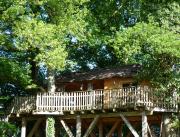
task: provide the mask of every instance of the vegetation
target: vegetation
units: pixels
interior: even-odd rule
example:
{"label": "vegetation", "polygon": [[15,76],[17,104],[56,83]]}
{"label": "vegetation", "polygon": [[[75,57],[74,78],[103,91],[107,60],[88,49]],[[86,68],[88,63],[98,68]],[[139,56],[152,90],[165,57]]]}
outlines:
{"label": "vegetation", "polygon": [[3,137],[7,137],[12,136],[10,137],[14,136],[13,137],[17,136],[18,132],[18,130],[15,125],[5,122],[0,122],[0,136]]}
{"label": "vegetation", "polygon": [[[10,87],[15,90],[24,94],[29,93],[34,93],[40,90],[47,90],[48,74],[51,71],[53,75],[65,71],[76,71],[89,70],[93,68],[99,68],[110,67],[134,63],[143,65],[138,77],[139,80],[147,79],[156,87],[164,91],[172,92],[176,88],[179,95],[179,77],[180,79],[179,67],[180,49],[179,51],[180,39],[180,2],[177,0],[114,0],[25,0],[0,0],[0,87]],[[0,95],[6,96],[14,96],[14,94],[5,93],[0,90]]]}
{"label": "vegetation", "polygon": [[46,129],[47,131],[46,136],[49,137],[55,136],[55,127],[54,126],[55,122],[54,118],[50,118],[49,116],[48,120],[48,124],[46,128],[48,129]]}

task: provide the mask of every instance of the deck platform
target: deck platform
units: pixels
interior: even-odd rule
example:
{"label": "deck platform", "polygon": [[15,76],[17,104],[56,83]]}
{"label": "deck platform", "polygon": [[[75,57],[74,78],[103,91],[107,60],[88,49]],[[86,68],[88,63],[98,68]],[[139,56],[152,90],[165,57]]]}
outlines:
{"label": "deck platform", "polygon": [[137,110],[137,111],[141,110],[159,112],[179,112],[178,104],[179,100],[179,96],[168,96],[168,101],[166,100],[165,95],[161,96],[162,97],[157,96],[153,90],[149,88],[145,87],[140,87],[136,88],[117,89],[107,90],[102,90],[84,91],[66,92],[44,93],[39,93],[35,96],[19,97],[15,97],[8,109],[9,114],[20,114],[29,113],[33,114],[52,115],[63,115],[67,113],[74,114],[79,113],[83,114],[84,113],[89,113],[98,112],[102,113],[109,112],[131,111]]}

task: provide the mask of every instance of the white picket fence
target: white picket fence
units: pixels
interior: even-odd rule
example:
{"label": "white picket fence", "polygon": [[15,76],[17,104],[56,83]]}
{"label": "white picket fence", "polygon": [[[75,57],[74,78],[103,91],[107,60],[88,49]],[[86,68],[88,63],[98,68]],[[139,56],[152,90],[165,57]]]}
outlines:
{"label": "white picket fence", "polygon": [[71,111],[86,110],[97,109],[97,107],[101,108],[102,106],[103,98],[102,100],[103,94],[103,90],[97,90],[99,91],[83,92],[68,92],[50,93],[40,93],[37,95],[36,104],[36,110],[39,111]]}

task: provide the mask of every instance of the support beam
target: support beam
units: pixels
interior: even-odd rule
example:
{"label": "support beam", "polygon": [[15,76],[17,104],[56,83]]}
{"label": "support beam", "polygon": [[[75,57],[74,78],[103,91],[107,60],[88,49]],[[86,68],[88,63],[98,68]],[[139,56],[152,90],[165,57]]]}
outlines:
{"label": "support beam", "polygon": [[94,128],[100,116],[98,115],[96,115],[96,116],[92,122],[91,123],[89,127],[86,131],[86,132],[83,137],[88,137],[89,136],[91,132]]}
{"label": "support beam", "polygon": [[79,114],[76,118],[76,137],[81,137],[81,118]]}
{"label": "support beam", "polygon": [[160,129],[160,133],[159,137],[163,137],[162,134],[163,130],[162,132],[163,128],[162,130],[163,126],[163,118],[161,118]]}
{"label": "support beam", "polygon": [[[132,137],[132,132],[130,132],[132,131],[128,132],[127,137]],[[138,128],[139,125],[138,124],[134,124],[133,126],[134,128]]]}
{"label": "support beam", "polygon": [[113,134],[115,130],[120,122],[120,120],[119,120],[115,122],[113,126],[109,132],[106,136],[107,137],[111,137],[112,136],[112,132]]}
{"label": "support beam", "polygon": [[142,112],[142,137],[148,137],[148,123],[147,125],[148,121],[147,123],[147,117],[145,112]]}
{"label": "support beam", "polygon": [[25,118],[22,118],[22,122],[21,133],[21,137],[26,137],[26,125],[27,123]]}
{"label": "support beam", "polygon": [[153,137],[151,131],[150,126],[149,128],[149,123],[147,126],[150,137]]}
{"label": "support beam", "polygon": [[134,136],[135,137],[139,137],[138,133],[136,131],[132,126],[128,120],[121,114],[120,115],[120,116],[127,126]]}
{"label": "support beam", "polygon": [[99,130],[99,137],[103,137],[103,125],[102,121],[100,121],[98,126]]}
{"label": "support beam", "polygon": [[[84,129],[88,129],[89,125],[85,122],[87,121],[85,119],[83,122],[83,127]],[[92,137],[96,137],[96,133],[93,131],[92,131],[89,136]]]}
{"label": "support beam", "polygon": [[[68,115],[68,116],[66,115],[62,112],[51,112],[47,111],[39,112],[33,111],[33,114],[36,115],[59,115],[57,116],[61,115],[61,118],[66,119],[75,119],[75,116],[73,115]],[[136,112],[121,112],[121,114],[123,114],[125,116],[140,116],[142,115],[141,112],[134,111]],[[119,113],[103,113],[99,115],[104,118],[109,117],[118,117],[119,115]],[[81,114],[81,118],[94,118],[94,114],[83,114],[82,116]],[[146,115],[153,115],[153,111],[148,111],[150,112],[146,112]]]}
{"label": "support beam", "polygon": [[118,137],[122,137],[122,124],[121,123],[119,124],[117,130],[118,128]]}
{"label": "support beam", "polygon": [[60,121],[66,132],[69,137],[74,137],[74,136],[67,124],[66,124],[64,120],[61,119]]}
{"label": "support beam", "polygon": [[34,125],[31,131],[30,132],[27,137],[32,137],[38,128],[40,124],[42,121],[42,119],[38,119]]}

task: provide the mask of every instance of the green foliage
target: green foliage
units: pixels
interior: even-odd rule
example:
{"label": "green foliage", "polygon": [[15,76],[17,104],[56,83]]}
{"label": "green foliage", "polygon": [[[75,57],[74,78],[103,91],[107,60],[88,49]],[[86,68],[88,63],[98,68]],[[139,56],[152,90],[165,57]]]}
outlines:
{"label": "green foliage", "polygon": [[4,122],[0,121],[0,136],[3,137],[7,137],[12,136],[13,137],[17,136],[18,130],[16,126],[10,123],[6,122]]}
{"label": "green foliage", "polygon": [[138,78],[140,79],[138,80],[149,80],[153,86],[159,88],[165,92],[170,92],[174,90],[175,88],[179,88],[180,87],[179,82],[180,75],[178,72],[176,73],[172,66],[179,63],[180,54],[179,47],[180,43],[179,38],[179,34],[174,33],[170,31],[159,27],[155,24],[149,23],[139,23],[134,26],[135,27],[129,28],[122,33],[123,32],[117,32],[115,38],[116,39],[110,40],[112,42],[112,46],[117,57],[125,64],[140,64],[142,65],[142,69],[139,74]]}
{"label": "green foliage", "polygon": [[12,29],[14,29],[15,40],[16,38],[15,45],[16,45],[18,50],[25,51],[29,51],[33,52],[35,56],[34,59],[39,64],[43,64],[47,67],[53,69],[61,69],[64,67],[65,63],[66,53],[63,46],[63,36],[60,35],[62,34],[58,32],[58,27],[54,25],[50,24],[47,24],[42,21],[39,21],[35,19],[29,19],[27,18],[22,21],[16,22],[16,26]]}
{"label": "green foliage", "polygon": [[0,84],[4,84],[9,83],[23,87],[34,88],[33,82],[41,87],[45,86],[39,80],[38,75],[43,73],[42,82],[46,77],[47,69],[52,70],[58,70],[62,71],[64,68],[75,71],[89,69],[95,67],[105,67],[126,64],[142,64],[142,69],[138,76],[138,80],[149,80],[153,86],[160,88],[163,92],[178,90],[180,86],[179,81],[180,76],[179,71],[175,70],[173,66],[179,67],[180,50],[179,52],[180,38],[180,15],[180,3],[176,0],[118,0],[114,1],[110,0],[0,0]]}
{"label": "green foliage", "polygon": [[[9,67],[14,69],[13,74],[10,78],[7,74],[9,73],[3,73],[5,67],[2,68],[3,78],[9,78],[3,83],[9,82],[14,84],[18,84],[18,79],[21,86],[23,81],[25,85],[30,84],[29,80],[25,81],[25,76],[23,70],[28,71],[27,76],[29,76],[35,84],[39,84],[41,82],[38,82],[39,68],[43,68],[42,67],[50,69],[62,70],[65,65],[65,59],[67,55],[65,48],[66,38],[65,40],[66,34],[64,33],[65,27],[57,24],[53,24],[47,21],[50,17],[45,9],[45,5],[47,2],[47,0],[29,0],[31,1],[23,0],[11,0],[7,1],[0,1],[0,12],[2,13],[0,17],[0,50],[4,51],[0,55],[7,59],[12,58],[16,60],[12,67]],[[19,65],[20,68],[22,67],[24,69],[18,69],[15,63]],[[34,88],[34,85],[29,85],[28,88]],[[19,75],[15,78],[14,75]],[[8,55],[2,55],[6,53]],[[11,71],[10,69],[6,71]],[[21,75],[18,73],[22,73]]]}
{"label": "green foliage", "polygon": [[23,68],[21,65],[16,62],[9,59],[5,59],[7,58],[0,57],[0,84],[10,83],[15,84],[19,86],[21,86],[25,88],[27,86],[31,84],[31,79],[29,75],[29,72],[27,68]]}
{"label": "green foliage", "polygon": [[[90,10],[91,10],[93,21],[97,24],[97,28],[101,34],[112,34],[114,31],[121,30],[122,27],[128,27],[133,25],[136,23],[136,19],[139,17],[140,1],[134,0],[128,1],[130,0],[122,0],[124,1],[118,0],[114,1],[110,0],[93,0],[88,3],[88,5]],[[130,20],[131,19],[133,20]]]}
{"label": "green foliage", "polygon": [[51,117],[50,119],[50,116],[47,120],[48,125],[46,130],[47,130],[46,136],[49,137],[54,137],[55,135],[55,127],[54,126],[55,122],[54,118]]}
{"label": "green foliage", "polygon": [[[179,39],[179,2],[175,0],[167,0],[161,1],[134,0],[130,1],[126,0],[122,1],[102,0],[97,1],[95,0],[89,1],[91,0],[37,0],[9,0],[0,2],[1,22],[0,29],[1,27],[0,40],[1,43],[0,48],[1,49],[9,53],[16,52],[12,55],[16,58],[20,55],[22,60],[17,60],[17,64],[26,66],[28,63],[31,70],[31,77],[35,83],[38,79],[34,80],[38,74],[36,69],[38,69],[43,66],[49,69],[63,70],[66,65],[66,69],[77,70],[88,69],[92,67],[105,67],[114,65],[138,63],[144,65],[144,71],[152,66],[154,66],[154,71],[148,70],[155,75],[162,78],[152,78],[151,74],[146,72],[148,78],[165,83],[163,75],[167,78],[174,77],[171,70],[172,65],[178,63],[178,58],[180,57],[178,48],[180,44]],[[16,78],[22,80],[26,86],[25,76]],[[165,69],[168,70],[168,74],[161,74],[159,71],[163,72]],[[14,77],[8,79],[14,81]],[[24,58],[20,53],[24,53]],[[155,69],[157,67],[161,69]],[[29,72],[25,74],[29,75]],[[22,70],[16,69],[23,72]],[[21,67],[26,69],[26,67]]]}
{"label": "green foliage", "polygon": [[147,22],[149,22],[149,19],[154,21],[158,23],[160,27],[168,29],[177,33],[179,33],[180,23],[180,18],[179,13],[180,15],[180,10],[179,5],[180,7],[180,2],[177,0],[162,0],[164,1],[159,0],[155,0],[151,1],[147,0],[143,0],[141,6],[141,20]]}
{"label": "green foliage", "polygon": [[157,11],[157,15],[153,17],[155,21],[159,22],[159,25],[166,29],[167,29],[176,33],[179,33],[180,35],[180,15],[179,17],[180,13],[180,4],[177,2],[172,2],[162,6],[162,8],[159,8]]}
{"label": "green foliage", "polygon": [[180,128],[180,121],[177,117],[172,123],[171,127],[176,129]]}
{"label": "green foliage", "polygon": [[124,63],[139,63],[141,64],[149,59],[154,55],[167,54],[171,56],[179,58],[180,56],[179,47],[180,43],[179,39],[179,35],[161,28],[157,26],[154,24],[139,23],[134,26],[135,27],[129,28],[123,32],[117,32],[115,38],[109,42],[113,42],[112,47],[113,47],[116,54]]}

